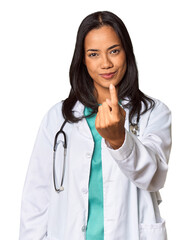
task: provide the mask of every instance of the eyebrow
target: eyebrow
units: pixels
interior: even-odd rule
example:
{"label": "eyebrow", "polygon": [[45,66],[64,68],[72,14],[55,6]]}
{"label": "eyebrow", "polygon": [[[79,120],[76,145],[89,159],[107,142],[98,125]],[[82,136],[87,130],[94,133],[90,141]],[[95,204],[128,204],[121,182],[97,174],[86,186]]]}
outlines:
{"label": "eyebrow", "polygon": [[[111,46],[106,50],[110,50],[116,47],[120,46],[120,44],[116,44]],[[93,51],[98,52],[100,50],[98,49],[88,49],[87,52],[89,51]]]}

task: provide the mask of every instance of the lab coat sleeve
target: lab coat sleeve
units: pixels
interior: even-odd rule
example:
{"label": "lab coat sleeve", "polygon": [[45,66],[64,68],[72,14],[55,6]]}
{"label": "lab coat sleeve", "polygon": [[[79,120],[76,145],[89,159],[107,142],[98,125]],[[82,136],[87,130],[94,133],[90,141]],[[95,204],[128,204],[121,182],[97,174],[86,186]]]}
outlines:
{"label": "lab coat sleeve", "polygon": [[48,119],[48,115],[46,114],[43,119],[38,132],[32,153],[25,181],[22,198],[21,211],[20,231],[20,235],[19,240],[42,240],[46,239],[47,224],[48,216],[48,209],[50,198],[50,184],[52,180],[52,149],[53,149],[48,130],[47,129]]}
{"label": "lab coat sleeve", "polygon": [[115,150],[111,148],[107,145],[108,150],[111,155],[118,165],[121,170],[136,186],[140,188],[148,191],[153,192],[157,191],[163,187],[166,179],[166,175],[168,170],[168,162],[170,153],[171,145],[171,113],[167,106],[162,103],[158,101],[148,117],[148,121],[145,129],[142,135],[138,138],[133,134],[125,129],[125,139],[123,144],[120,148]]}

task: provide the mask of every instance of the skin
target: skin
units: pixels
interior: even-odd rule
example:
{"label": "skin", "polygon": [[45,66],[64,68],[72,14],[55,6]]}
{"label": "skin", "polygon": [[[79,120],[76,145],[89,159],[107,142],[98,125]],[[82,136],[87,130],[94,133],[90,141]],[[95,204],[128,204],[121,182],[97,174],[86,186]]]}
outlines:
{"label": "skin", "polygon": [[98,109],[98,111],[95,122],[95,126],[99,134],[107,141],[108,141],[112,148],[117,149],[122,146],[125,138],[125,130],[124,126],[126,114],[124,110],[118,103],[118,94],[117,96],[118,87],[117,86],[122,79],[126,71],[127,67],[126,59],[126,55],[119,37],[115,32],[113,28],[109,26],[104,26],[100,28],[91,30],[86,36],[84,43],[85,55],[84,62],[87,68],[89,74],[93,80],[94,85],[95,89],[94,93],[98,103],[102,104]]}

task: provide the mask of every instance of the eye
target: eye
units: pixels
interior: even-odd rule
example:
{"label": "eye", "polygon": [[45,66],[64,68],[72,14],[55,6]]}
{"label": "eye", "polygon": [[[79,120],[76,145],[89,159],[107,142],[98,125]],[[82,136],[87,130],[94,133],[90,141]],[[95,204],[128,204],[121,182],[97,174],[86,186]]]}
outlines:
{"label": "eye", "polygon": [[99,55],[96,53],[91,53],[87,56],[91,57],[95,57]]}
{"label": "eye", "polygon": [[110,52],[112,54],[117,54],[121,51],[119,49],[115,49]]}

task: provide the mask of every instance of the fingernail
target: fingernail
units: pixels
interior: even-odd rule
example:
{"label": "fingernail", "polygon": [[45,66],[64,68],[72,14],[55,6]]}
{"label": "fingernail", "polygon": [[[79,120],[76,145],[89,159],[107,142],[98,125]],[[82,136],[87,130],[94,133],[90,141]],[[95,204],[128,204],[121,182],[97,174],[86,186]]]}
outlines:
{"label": "fingernail", "polygon": [[110,84],[110,90],[114,89],[114,88],[113,84]]}

